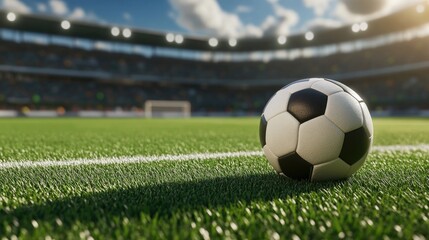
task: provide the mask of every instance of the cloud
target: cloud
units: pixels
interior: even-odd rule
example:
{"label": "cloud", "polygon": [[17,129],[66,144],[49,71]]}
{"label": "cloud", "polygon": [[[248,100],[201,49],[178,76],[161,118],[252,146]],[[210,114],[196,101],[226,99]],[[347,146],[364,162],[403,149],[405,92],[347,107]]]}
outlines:
{"label": "cloud", "polygon": [[244,36],[257,37],[261,37],[263,36],[263,32],[261,28],[261,27],[251,24],[249,24],[245,26],[244,32]]}
{"label": "cloud", "polygon": [[84,19],[86,18],[86,14],[84,10],[82,8],[78,7],[76,8],[69,14],[69,18],[74,19]]}
{"label": "cloud", "polygon": [[324,18],[314,18],[306,23],[303,30],[305,31],[310,30],[315,32],[328,29],[336,28],[341,26],[342,24],[340,21],[332,19]]}
{"label": "cloud", "polygon": [[415,5],[415,4],[425,2],[422,0],[406,0],[408,1],[400,0],[386,0],[385,4],[384,5],[381,9],[380,11],[385,13],[388,14],[405,7]]}
{"label": "cloud", "polygon": [[386,6],[386,1],[388,0],[340,0],[344,5],[350,13],[362,15],[366,15],[374,13],[381,10],[382,8]]}
{"label": "cloud", "polygon": [[129,21],[133,20],[132,19],[132,17],[130,13],[126,12],[124,12],[123,15],[124,20]]}
{"label": "cloud", "polygon": [[345,4],[341,2],[339,2],[335,8],[334,13],[335,17],[339,19],[341,21],[345,23],[351,23],[359,21],[362,21],[371,17],[369,16],[355,14],[349,11]]}
{"label": "cloud", "polygon": [[69,11],[67,6],[66,3],[61,0],[50,0],[49,3],[51,10],[54,14],[59,15],[66,15],[68,12]]}
{"label": "cloud", "polygon": [[[422,0],[406,0],[408,1],[400,0],[340,0],[335,8],[333,13],[337,18],[345,23],[349,23],[361,21],[365,21],[376,18],[388,15],[397,10],[410,5],[422,2]],[[360,5],[368,5],[366,6],[358,6]]]}
{"label": "cloud", "polygon": [[106,23],[105,21],[99,18],[96,14],[92,12],[88,12],[84,10],[84,9],[80,7],[76,7],[72,12],[68,14],[68,17],[73,20],[78,20],[90,22]]}
{"label": "cloud", "polygon": [[[85,8],[80,7],[76,7],[71,11],[66,2],[61,0],[50,0],[49,3],[49,10],[52,14],[61,16],[66,17],[73,20],[79,20],[93,22],[106,22],[96,16],[93,12],[89,12],[84,9]],[[38,3],[37,7],[40,12],[44,12],[48,11],[48,9],[46,5],[42,3]]]}
{"label": "cloud", "polygon": [[31,13],[32,11],[32,9],[24,3],[19,0],[2,0],[0,5],[1,7],[1,8],[17,12],[22,13]]}
{"label": "cloud", "polygon": [[195,32],[204,33],[210,35],[228,37],[237,37],[242,34],[245,28],[237,15],[223,10],[216,0],[169,0],[174,10],[173,17],[178,25],[190,31]]}
{"label": "cloud", "polygon": [[107,24],[109,23],[105,20],[96,15],[94,12],[90,11],[91,12],[85,12],[85,15],[81,20],[92,22],[103,23],[103,24]]}
{"label": "cloud", "polygon": [[275,17],[271,15],[267,16],[261,25],[261,29],[266,29],[270,28],[275,25],[277,21]]}
{"label": "cloud", "polygon": [[37,4],[36,6],[38,11],[41,12],[45,12],[47,11],[47,7],[46,4],[42,3],[37,3]]}
{"label": "cloud", "polygon": [[304,0],[304,5],[309,8],[312,8],[315,14],[320,17],[320,16],[324,15],[324,14],[330,5],[331,1],[332,0]]}
{"label": "cloud", "polygon": [[275,15],[271,15],[267,16],[261,26],[263,32],[265,36],[288,35],[290,32],[292,27],[296,25],[299,21],[299,17],[297,13],[293,10],[285,8],[278,3],[278,1],[272,0],[268,0],[272,7]]}
{"label": "cloud", "polygon": [[247,13],[252,12],[253,9],[249,6],[243,5],[239,5],[237,6],[235,11],[238,13]]}
{"label": "cloud", "polygon": [[[254,24],[243,24],[239,16],[235,13],[228,12],[222,9],[217,0],[169,0],[174,10],[170,15],[176,22],[180,26],[190,32],[223,37],[256,37],[277,35],[282,34],[284,35],[289,34],[291,28],[298,23],[299,19],[298,15],[295,11],[282,7],[277,0],[267,0],[272,7],[274,14],[267,17],[259,26]],[[246,11],[250,9],[244,8]]]}

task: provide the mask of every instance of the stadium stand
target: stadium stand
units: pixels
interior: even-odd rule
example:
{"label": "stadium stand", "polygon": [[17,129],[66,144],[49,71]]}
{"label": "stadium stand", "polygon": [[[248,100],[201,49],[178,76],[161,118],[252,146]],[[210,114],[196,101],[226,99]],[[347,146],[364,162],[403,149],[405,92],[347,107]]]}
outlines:
{"label": "stadium stand", "polygon": [[[300,57],[292,59],[250,60],[237,61],[189,59],[171,56],[151,55],[94,49],[85,49],[74,46],[65,46],[52,43],[39,44],[18,40],[0,40],[0,108],[24,111],[28,109],[39,110],[53,109],[62,113],[75,112],[81,110],[114,110],[141,111],[146,100],[185,100],[191,102],[194,114],[207,115],[220,112],[243,115],[260,113],[269,96],[282,86],[300,78],[315,77],[325,77],[343,81],[359,92],[367,101],[371,110],[386,111],[393,113],[412,113],[424,109],[429,109],[429,74],[428,37],[417,37],[407,40],[395,42],[348,52],[338,52],[325,56]],[[46,21],[51,24],[57,19],[24,16],[24,20],[34,20],[35,24],[15,25],[15,29],[36,32],[48,33],[37,21]],[[337,44],[350,39],[349,27],[332,30],[339,36]],[[195,39],[185,39],[191,42],[196,40],[194,47],[187,45],[184,49],[198,49],[203,40]],[[412,22],[410,26],[398,25],[398,29],[386,28],[390,31],[401,30],[415,26],[418,22]],[[140,33],[155,40],[162,36],[151,33]],[[83,28],[96,28],[99,32],[106,26],[83,25]],[[376,19],[373,26],[392,19],[395,14],[387,19]],[[12,25],[2,22],[0,27],[14,29]],[[88,39],[101,38],[103,36],[88,34]],[[73,33],[85,37],[84,30]],[[253,43],[256,51],[258,44],[249,40],[248,45]],[[165,45],[165,41],[158,41],[161,47]],[[374,31],[365,37],[374,36]],[[109,36],[103,40],[111,40]]]}

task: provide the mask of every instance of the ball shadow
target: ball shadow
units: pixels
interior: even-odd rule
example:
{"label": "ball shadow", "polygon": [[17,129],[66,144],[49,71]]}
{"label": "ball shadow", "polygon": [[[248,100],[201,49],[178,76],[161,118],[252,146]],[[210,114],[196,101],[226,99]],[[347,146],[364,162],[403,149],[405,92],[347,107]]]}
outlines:
{"label": "ball shadow", "polygon": [[267,201],[282,198],[293,197],[303,193],[315,191],[336,186],[342,182],[311,183],[304,181],[296,181],[274,174],[263,174],[227,177],[188,182],[171,182],[154,185],[108,191],[99,193],[94,193],[47,202],[43,204],[25,205],[9,211],[0,210],[0,232],[4,232],[2,228],[16,220],[22,223],[21,227],[31,224],[31,220],[52,222],[53,225],[56,218],[61,218],[64,227],[69,227],[76,221],[83,223],[96,223],[117,216],[130,219],[137,218],[143,213],[161,218],[168,218],[173,214],[179,211],[197,210],[206,207],[228,206],[238,202],[246,204],[255,201]]}

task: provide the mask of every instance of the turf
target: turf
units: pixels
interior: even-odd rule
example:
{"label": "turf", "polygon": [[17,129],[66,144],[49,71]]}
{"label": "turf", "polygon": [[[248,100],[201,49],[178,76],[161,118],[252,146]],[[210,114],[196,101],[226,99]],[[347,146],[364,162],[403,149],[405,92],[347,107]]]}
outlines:
{"label": "turf", "polygon": [[[354,238],[358,239],[403,238],[429,238],[429,153],[424,151],[398,152],[372,153],[361,170],[347,181],[316,183],[294,181],[276,175],[263,157],[251,157],[201,161],[161,162],[97,166],[43,167],[20,169],[0,169],[0,237],[75,239],[108,238],[187,239],[230,238],[234,239],[291,238],[311,239]],[[103,156],[122,156],[258,150],[258,119],[251,118],[237,119],[201,119],[183,120],[149,120],[127,119],[119,120],[97,119],[86,120],[78,119],[12,119],[0,121],[0,160],[6,162],[28,160],[37,161],[49,159],[58,161],[74,158],[93,158]],[[375,119],[375,145],[412,145],[429,143],[429,119]]]}

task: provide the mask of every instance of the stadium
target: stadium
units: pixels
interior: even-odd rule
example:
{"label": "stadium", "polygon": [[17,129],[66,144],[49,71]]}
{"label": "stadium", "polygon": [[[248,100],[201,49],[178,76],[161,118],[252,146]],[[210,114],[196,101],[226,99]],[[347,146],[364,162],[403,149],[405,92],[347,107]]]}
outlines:
{"label": "stadium", "polygon": [[[417,1],[384,15],[348,23],[332,28],[314,28],[287,34],[247,37],[196,35],[71,18],[4,8],[0,10],[0,218],[0,236],[4,239],[211,239],[429,239],[429,44],[429,2]],[[372,150],[362,168],[346,180],[317,182],[295,180],[276,174],[265,158],[258,137],[261,114],[275,92],[294,81],[309,78],[333,79],[350,87],[362,97],[373,117],[374,135]]]}

